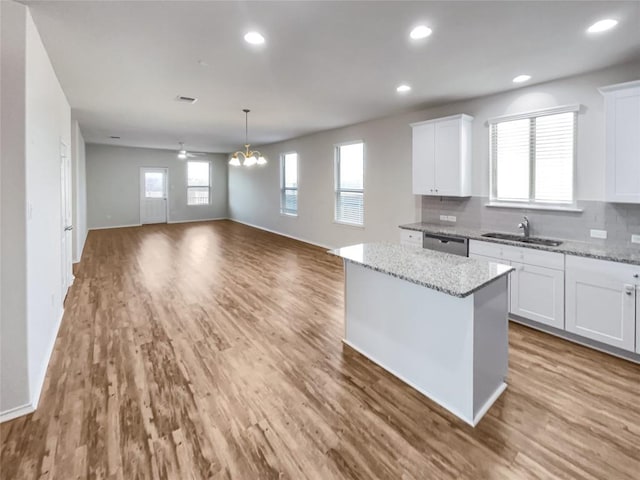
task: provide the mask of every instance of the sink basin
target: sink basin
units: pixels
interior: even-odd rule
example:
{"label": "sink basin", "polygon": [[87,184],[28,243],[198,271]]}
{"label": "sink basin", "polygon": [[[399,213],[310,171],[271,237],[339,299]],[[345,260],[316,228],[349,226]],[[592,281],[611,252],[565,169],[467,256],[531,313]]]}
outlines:
{"label": "sink basin", "polygon": [[520,235],[511,234],[495,232],[492,232],[481,235],[484,237],[493,238],[512,241],[529,244],[547,246],[553,247],[558,246],[563,243],[560,241],[536,237],[524,237]]}

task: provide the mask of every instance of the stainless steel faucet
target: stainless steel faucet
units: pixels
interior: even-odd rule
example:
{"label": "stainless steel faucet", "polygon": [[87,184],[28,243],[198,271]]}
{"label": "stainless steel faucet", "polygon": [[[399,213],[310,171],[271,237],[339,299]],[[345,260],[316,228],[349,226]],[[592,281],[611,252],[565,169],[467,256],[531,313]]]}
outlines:
{"label": "stainless steel faucet", "polygon": [[518,229],[523,229],[525,238],[529,238],[530,234],[530,222],[526,215],[525,217],[524,215],[522,222],[518,224]]}

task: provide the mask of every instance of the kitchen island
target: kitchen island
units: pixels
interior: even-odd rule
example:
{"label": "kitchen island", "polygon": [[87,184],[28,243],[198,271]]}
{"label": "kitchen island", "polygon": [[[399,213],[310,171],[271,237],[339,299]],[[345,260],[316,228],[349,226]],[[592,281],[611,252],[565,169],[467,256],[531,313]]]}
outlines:
{"label": "kitchen island", "polygon": [[474,427],[504,390],[508,366],[507,276],[513,267],[404,245],[380,243],[369,243],[340,248],[329,252],[344,259],[345,283],[345,343]]}

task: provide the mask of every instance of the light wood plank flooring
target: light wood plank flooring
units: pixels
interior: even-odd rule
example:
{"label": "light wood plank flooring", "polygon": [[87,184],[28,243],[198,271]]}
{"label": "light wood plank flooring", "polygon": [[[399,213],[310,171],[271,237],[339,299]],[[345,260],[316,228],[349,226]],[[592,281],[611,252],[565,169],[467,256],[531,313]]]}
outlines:
{"label": "light wood plank flooring", "polygon": [[507,390],[475,430],[340,343],[343,329],[343,283],[341,263],[318,248],[227,221],[142,227],[91,232],[73,285],[37,412],[1,425],[1,479],[89,478],[127,479],[279,479],[447,479],[532,478],[637,479],[640,471],[640,366],[516,325],[510,325],[510,367]]}

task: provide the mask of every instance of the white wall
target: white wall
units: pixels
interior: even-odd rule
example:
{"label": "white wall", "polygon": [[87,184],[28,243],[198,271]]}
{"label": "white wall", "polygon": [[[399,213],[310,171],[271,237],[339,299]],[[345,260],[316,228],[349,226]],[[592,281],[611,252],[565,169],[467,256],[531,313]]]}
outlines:
{"label": "white wall", "polygon": [[0,411],[1,419],[5,418],[5,413],[13,411],[19,414],[19,409],[30,403],[27,354],[26,289],[26,180],[25,101],[26,7],[14,2],[0,1],[0,166],[1,170],[0,181],[0,257],[1,261],[0,294]]}
{"label": "white wall", "polygon": [[[603,100],[596,87],[640,78],[640,63],[636,62],[588,74],[419,111],[392,116],[334,130],[322,132],[259,148],[270,160],[268,166],[245,169],[241,167],[229,167],[229,208],[230,218],[331,247],[366,241],[398,241],[397,225],[420,220],[420,197],[411,194],[411,132],[410,123],[465,112],[475,117],[473,129],[473,196],[487,196],[489,191],[489,139],[487,118],[555,106],[579,103],[583,105],[578,121],[578,135],[577,198],[581,200],[604,200],[604,123]],[[333,185],[334,143],[363,139],[365,144],[365,227],[361,229],[333,223]],[[296,150],[299,155],[299,218],[279,215],[279,154]]]}
{"label": "white wall", "polygon": [[72,158],[73,212],[72,220],[73,226],[73,262],[78,263],[81,259],[82,252],[84,247],[87,235],[87,202],[86,179],[86,159],[85,142],[78,123],[74,118],[71,127]]}
{"label": "white wall", "polygon": [[86,149],[88,225],[89,229],[140,224],[140,167],[164,167],[169,169],[169,222],[178,222],[224,218],[228,217],[227,200],[227,164],[225,155],[214,154],[196,158],[212,162],[211,205],[187,206],[186,174],[186,161],[178,160],[176,151],[144,148],[119,147],[106,145],[88,144]]}
{"label": "white wall", "polygon": [[27,413],[36,407],[57,333],[62,312],[61,215],[60,142],[70,145],[70,108],[55,74],[28,9],[12,1],[2,1],[2,10],[2,207],[2,369],[0,381],[0,420],[6,420],[16,415]]}
{"label": "white wall", "polygon": [[27,235],[27,323],[30,391],[32,402],[36,402],[42,385],[63,311],[62,266],[61,164],[60,156],[61,142],[66,145],[68,153],[71,149],[71,114],[69,105],[55,74],[31,15],[27,12],[26,103],[26,145]]}

